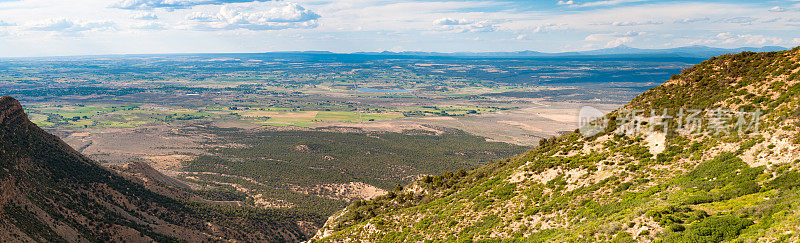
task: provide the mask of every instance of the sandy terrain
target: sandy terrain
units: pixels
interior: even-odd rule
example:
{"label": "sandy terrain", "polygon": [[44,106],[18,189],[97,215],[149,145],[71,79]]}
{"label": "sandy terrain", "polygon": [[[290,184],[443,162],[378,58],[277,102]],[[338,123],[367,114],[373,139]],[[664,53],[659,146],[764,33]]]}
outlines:
{"label": "sandy terrain", "polygon": [[311,187],[303,187],[290,185],[293,191],[305,194],[313,195],[338,200],[351,201],[355,199],[370,199],[383,194],[387,193],[386,191],[368,184],[360,182],[349,182],[351,183],[329,184],[319,185]]}
{"label": "sandy terrain", "polygon": [[194,159],[196,156],[181,154],[174,154],[170,155],[160,155],[144,156],[144,158],[148,160],[149,164],[155,169],[161,172],[170,176],[174,176],[177,172],[181,171],[182,163]]}
{"label": "sandy terrain", "polygon": [[239,112],[238,112],[241,116],[246,117],[267,117],[274,116],[280,114],[279,112],[269,111],[251,110],[247,110],[249,111]]}
{"label": "sandy terrain", "polygon": [[438,135],[443,133],[443,131],[432,128],[429,126],[425,126],[425,123],[411,121],[403,119],[397,120],[387,120],[371,122],[357,123],[335,123],[330,126],[339,126],[346,127],[357,128],[361,129],[365,131],[376,131],[395,132],[399,133],[412,130],[418,130],[431,132]]}
{"label": "sandy terrain", "polygon": [[210,138],[208,134],[185,134],[177,135],[183,132],[168,126],[163,125],[138,128],[123,128],[73,132],[63,137],[64,141],[80,152],[99,162],[112,165],[122,165],[132,161],[143,161],[162,173],[173,177],[181,170],[182,162],[193,159],[197,155],[206,153],[197,144]]}
{"label": "sandy terrain", "polygon": [[519,109],[456,117],[420,117],[361,123],[326,123],[325,126],[358,128],[368,131],[377,131],[400,132],[416,129],[438,133],[442,133],[436,127],[452,128],[459,129],[474,135],[486,137],[490,141],[505,142],[525,146],[536,146],[540,138],[555,136],[561,132],[572,131],[578,128],[578,114],[582,106],[591,106],[605,112],[615,109],[620,105],[614,104],[580,103],[558,102],[545,102],[537,100],[519,104],[525,106]]}

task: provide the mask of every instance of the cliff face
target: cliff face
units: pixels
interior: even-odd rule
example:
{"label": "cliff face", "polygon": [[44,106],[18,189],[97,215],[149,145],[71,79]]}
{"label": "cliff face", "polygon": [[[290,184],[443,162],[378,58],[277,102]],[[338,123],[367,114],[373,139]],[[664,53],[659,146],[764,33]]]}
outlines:
{"label": "cliff face", "polygon": [[591,134],[582,130],[542,141],[540,146],[526,153],[474,170],[424,178],[403,189],[369,201],[357,202],[330,219],[314,240],[325,241],[397,241],[514,239],[538,242],[652,241],[675,242],[715,242],[739,240],[749,242],[800,241],[800,154],[800,48],[786,51],[762,53],[747,52],[716,57],[685,70],[660,86],[649,90],[623,107],[591,123]]}
{"label": "cliff face", "polygon": [[[144,187],[142,183],[134,183],[86,158],[71,148],[58,138],[45,132],[29,121],[19,102],[11,97],[0,97],[0,217],[0,239],[16,241],[67,241],[72,242],[87,241],[125,241],[129,242],[182,240],[187,241],[239,240],[244,241],[300,241],[307,237],[292,213],[202,203],[176,199],[152,192]],[[152,170],[140,169],[136,171],[150,171],[149,176],[156,178],[164,175],[155,175]]]}

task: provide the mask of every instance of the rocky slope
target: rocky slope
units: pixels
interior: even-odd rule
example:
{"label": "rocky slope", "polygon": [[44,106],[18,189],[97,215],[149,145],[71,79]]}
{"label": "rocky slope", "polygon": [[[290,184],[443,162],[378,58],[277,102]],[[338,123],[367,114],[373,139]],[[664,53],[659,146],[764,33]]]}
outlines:
{"label": "rocky slope", "polygon": [[[287,211],[269,211],[251,208],[207,204],[188,200],[192,196],[175,189],[181,185],[169,185],[178,181],[158,180],[164,176],[151,168],[133,164],[120,169],[119,173],[111,171],[84,157],[56,137],[45,132],[29,121],[18,101],[6,95],[0,99],[0,237],[3,241],[42,242],[66,241],[70,242],[103,241],[145,242],[152,241],[224,241],[228,240],[249,241],[301,241],[310,235],[306,224],[294,220],[300,216]],[[159,194],[149,190],[144,186],[157,189]],[[125,178],[139,180],[134,182]],[[139,177],[134,175],[147,174]]]}
{"label": "rocky slope", "polygon": [[526,153],[473,170],[428,177],[372,200],[356,202],[331,218],[315,237],[313,241],[401,241],[515,239],[534,241],[695,242],[746,241],[791,242],[800,240],[800,127],[800,48],[785,51],[762,53],[747,52],[716,57],[685,70],[660,86],[647,91],[622,108],[596,120],[584,129],[543,141],[540,146]]}

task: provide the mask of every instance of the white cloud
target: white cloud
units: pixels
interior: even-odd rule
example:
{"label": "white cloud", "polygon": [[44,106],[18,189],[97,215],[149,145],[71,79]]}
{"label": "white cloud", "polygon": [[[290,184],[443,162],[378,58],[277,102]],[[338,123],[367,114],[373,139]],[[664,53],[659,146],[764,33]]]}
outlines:
{"label": "white cloud", "polygon": [[192,13],[186,17],[187,20],[199,22],[212,22],[217,21],[219,20],[217,16],[212,14],[201,12],[194,12]]}
{"label": "white cloud", "polygon": [[606,43],[605,47],[608,48],[617,47],[622,45],[628,43],[632,42],[634,39],[633,37],[618,37],[620,38],[616,38]]}
{"label": "white cloud", "polygon": [[[567,29],[571,32],[584,32],[577,36],[584,37],[589,33],[600,31],[619,32],[635,26],[637,30],[658,33],[701,31],[710,29],[723,30],[732,30],[742,27],[742,24],[733,25],[719,21],[723,19],[735,22],[759,21],[767,15],[766,8],[760,8],[764,11],[753,11],[753,7],[729,4],[709,3],[683,3],[654,3],[638,4],[634,6],[621,6],[609,8],[602,8],[580,11],[566,11],[554,14],[542,16],[534,16],[528,19],[515,18],[501,24],[503,30],[519,31],[548,23],[564,24],[563,29]],[[753,19],[730,19],[730,16],[749,17]],[[784,26],[772,25],[764,29],[777,29]]]}
{"label": "white cloud", "polygon": [[0,26],[16,26],[16,24],[7,22],[6,21],[0,20]]}
{"label": "white cloud", "polygon": [[534,33],[544,33],[552,31],[564,30],[568,30],[569,29],[567,24],[562,24],[544,23],[538,25],[530,31]]}
{"label": "white cloud", "polygon": [[565,1],[561,0],[562,1],[559,1],[555,4],[560,5],[573,5],[574,3],[574,1],[572,0]]}
{"label": "white cloud", "polygon": [[491,32],[496,30],[497,26],[490,21],[486,20],[483,21],[480,21],[469,25],[467,30],[470,32]]}
{"label": "white cloud", "polygon": [[187,16],[187,19],[190,23],[191,28],[197,30],[230,30],[235,29],[258,30],[272,30],[302,28],[313,28],[317,26],[317,20],[321,17],[314,12],[306,9],[294,3],[254,3],[256,4],[236,5],[226,5],[220,8],[218,12],[214,14],[203,12],[195,12]]}
{"label": "white cloud", "polygon": [[711,19],[707,17],[693,17],[691,18],[686,18],[680,19],[675,21],[675,23],[693,23],[709,21]]}
{"label": "white cloud", "polygon": [[628,3],[643,2],[648,0],[606,0],[604,1],[589,2],[578,5],[576,6],[583,7],[596,7],[611,6],[623,4]]}
{"label": "white cloud", "polygon": [[[487,20],[490,27],[484,26],[484,33],[493,32],[489,30],[493,27],[500,29],[506,19],[528,17],[529,13],[508,11],[501,9],[497,9],[499,3],[491,0],[463,1],[446,0],[442,1],[387,1],[353,0],[342,0],[340,1],[333,1],[329,4],[314,7],[314,10],[324,16],[324,22],[320,22],[320,31],[358,31],[362,33],[370,32],[389,33],[403,33],[414,35],[421,32],[430,33],[455,32],[465,32],[476,31],[476,29],[463,29],[467,23],[475,23]],[[437,24],[437,20],[443,20],[449,18],[461,24],[450,28]],[[385,49],[391,46],[387,46],[379,49]],[[487,10],[485,8],[495,8]]]}
{"label": "white cloud", "polygon": [[487,20],[477,21],[473,21],[461,19],[445,18],[441,18],[434,21],[434,24],[439,26],[438,30],[444,31],[463,32],[491,32],[496,30],[497,26],[491,21]]}
{"label": "white cloud", "polygon": [[151,12],[141,12],[136,14],[131,18],[135,19],[140,20],[154,20],[158,19],[158,17],[155,13]]}
{"label": "white cloud", "polygon": [[[751,43],[773,43],[777,37],[785,40],[778,45],[797,45],[792,42],[800,25],[800,17],[795,16],[800,5],[800,1],[764,3],[727,0],[713,1],[648,1],[558,0],[541,1],[547,6],[531,9],[530,2],[518,1],[474,0],[466,1],[446,0],[428,1],[348,0],[288,0],[307,8],[310,17],[291,17],[293,13],[304,13],[294,8],[286,8],[285,1],[249,0],[73,0],[69,1],[26,0],[0,3],[0,19],[18,26],[0,26],[0,31],[10,35],[0,38],[0,55],[33,55],[97,53],[168,52],[238,52],[280,50],[324,49],[335,51],[360,51],[385,50],[395,46],[403,46],[412,50],[437,51],[486,51],[535,49],[548,52],[582,50],[590,43],[594,49],[624,43],[643,48],[682,46],[694,41],[702,45],[731,48]],[[71,19],[71,24],[62,24],[61,30],[70,31],[83,38],[52,38],[59,24],[31,23],[51,17]],[[632,30],[649,34],[636,36],[595,36],[585,40],[592,33],[625,33]],[[733,33],[725,40],[715,37],[720,32]],[[775,6],[786,8],[784,12],[769,11]],[[113,22],[112,27],[97,26],[109,21]],[[248,31],[265,29],[285,29],[280,31]],[[108,8],[111,3],[117,3],[115,8]]]}
{"label": "white cloud", "polygon": [[84,22],[78,21],[78,22],[63,18],[64,19],[51,19],[32,24],[27,29],[37,31],[50,31],[68,33],[72,33],[90,31],[94,31],[113,30],[116,25],[112,22],[108,21],[98,22]]}
{"label": "white cloud", "polygon": [[241,3],[263,1],[265,0],[121,0],[111,5],[111,7],[123,9],[143,9],[166,8],[176,9],[187,8],[200,5],[219,5],[231,3]]}
{"label": "white cloud", "polygon": [[659,25],[664,23],[659,21],[647,20],[649,21],[640,21],[642,22],[634,21],[618,21],[611,23],[611,25],[616,26],[631,26],[650,25]]}
{"label": "white cloud", "polygon": [[782,43],[783,39],[778,37],[774,37],[756,34],[736,34],[729,32],[724,32],[716,35],[712,38],[702,41],[703,44],[712,44],[735,45],[777,45]]}
{"label": "white cloud", "polygon": [[774,12],[782,12],[786,11],[786,9],[778,6],[776,6],[770,9],[769,10],[769,11]]}
{"label": "white cloud", "polygon": [[461,25],[470,24],[471,22],[462,19],[460,20],[449,18],[442,18],[434,21],[434,24],[439,25]]}
{"label": "white cloud", "polygon": [[641,32],[627,32],[625,33],[613,33],[593,34],[589,35],[584,38],[585,41],[594,42],[603,42],[606,48],[616,47],[624,44],[632,42],[639,36],[645,34]]}
{"label": "white cloud", "polygon": [[136,24],[132,25],[131,28],[141,30],[163,30],[167,29],[164,24],[159,23],[155,22],[150,22],[152,23]]}
{"label": "white cloud", "polygon": [[762,23],[774,23],[779,21],[783,19],[781,18],[773,18],[771,19],[767,19],[759,22]]}
{"label": "white cloud", "polygon": [[759,19],[751,17],[733,17],[731,18],[722,19],[719,21],[725,23],[744,24],[751,24]]}

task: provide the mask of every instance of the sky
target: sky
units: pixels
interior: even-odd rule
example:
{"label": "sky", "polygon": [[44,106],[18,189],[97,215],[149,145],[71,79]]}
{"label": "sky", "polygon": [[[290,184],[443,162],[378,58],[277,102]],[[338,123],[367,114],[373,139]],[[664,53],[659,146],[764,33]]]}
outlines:
{"label": "sky", "polygon": [[659,49],[695,45],[729,48],[748,46],[776,46],[792,47],[800,45],[800,0],[741,1],[737,0],[674,1],[632,0],[478,0],[460,1],[438,0],[400,1],[368,0],[289,0],[283,1],[243,0],[0,0],[0,57],[164,53],[209,53],[228,52],[245,53],[279,51],[322,51],[347,52],[372,51],[431,51],[440,52],[531,51],[556,52],[591,50],[625,45],[637,48]]}

